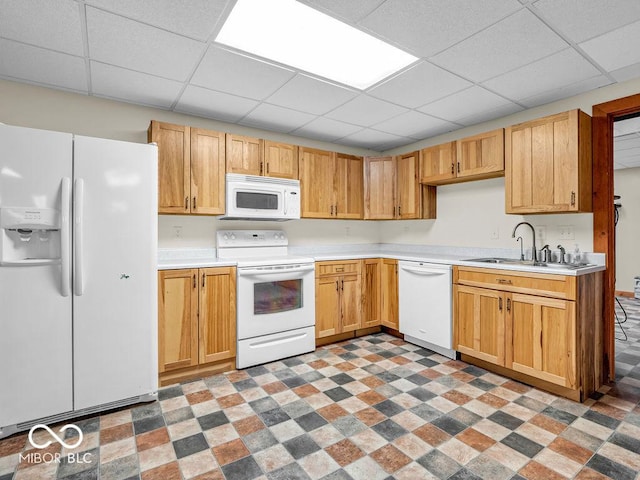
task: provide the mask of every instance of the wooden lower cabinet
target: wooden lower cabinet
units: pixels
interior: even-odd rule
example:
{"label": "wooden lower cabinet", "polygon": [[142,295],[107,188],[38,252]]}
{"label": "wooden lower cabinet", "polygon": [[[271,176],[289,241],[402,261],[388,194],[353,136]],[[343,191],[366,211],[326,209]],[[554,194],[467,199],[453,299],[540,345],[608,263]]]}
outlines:
{"label": "wooden lower cabinet", "polygon": [[[454,348],[462,354],[462,359],[516,379],[573,399],[583,401],[602,384],[602,271],[578,277],[514,272],[507,272],[514,278],[498,287],[493,281],[503,278],[501,271],[466,267],[454,267]],[[478,286],[486,275],[488,289]],[[560,285],[563,281],[567,283],[566,289]]]}
{"label": "wooden lower cabinet", "polygon": [[171,270],[162,270],[158,272],[159,293],[158,359],[161,385],[233,369],[235,365],[236,343],[236,274],[235,267],[218,267],[214,268]]}
{"label": "wooden lower cabinet", "polygon": [[362,328],[376,327],[381,325],[382,293],[382,282],[381,278],[382,268],[382,258],[364,259],[363,262],[362,302]]}
{"label": "wooden lower cabinet", "polygon": [[381,278],[381,297],[382,301],[381,312],[381,323],[382,325],[395,330],[399,330],[399,310],[398,287],[398,261],[394,259],[382,259]]}
{"label": "wooden lower cabinet", "polygon": [[361,327],[361,281],[361,260],[351,260],[343,262],[316,262],[316,338],[321,338],[352,331]]}

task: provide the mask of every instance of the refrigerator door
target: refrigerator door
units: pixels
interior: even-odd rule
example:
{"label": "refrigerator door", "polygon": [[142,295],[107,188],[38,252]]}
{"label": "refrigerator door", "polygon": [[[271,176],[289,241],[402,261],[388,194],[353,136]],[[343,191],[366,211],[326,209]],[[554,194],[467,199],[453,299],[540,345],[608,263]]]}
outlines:
{"label": "refrigerator door", "polygon": [[157,146],[74,136],[74,286],[74,311],[73,316],[74,338],[74,406],[76,410],[140,396],[157,391]]}
{"label": "refrigerator door", "polygon": [[[72,175],[72,136],[68,134],[0,125],[0,209],[4,224],[0,231],[0,437],[4,427],[72,410],[72,300],[68,293],[70,281],[68,256],[64,257],[65,269],[61,263],[61,241],[67,253],[70,247],[69,232],[70,179]],[[28,228],[10,228],[17,223],[33,227],[39,224],[40,230]]]}

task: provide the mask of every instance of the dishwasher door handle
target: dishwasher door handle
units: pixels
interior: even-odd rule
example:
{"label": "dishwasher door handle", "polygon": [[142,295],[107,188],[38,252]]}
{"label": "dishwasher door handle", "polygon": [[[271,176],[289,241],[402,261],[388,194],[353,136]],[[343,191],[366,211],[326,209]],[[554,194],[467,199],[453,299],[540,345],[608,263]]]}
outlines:
{"label": "dishwasher door handle", "polygon": [[417,274],[423,276],[437,276],[444,275],[448,274],[449,270],[435,270],[426,268],[414,267],[405,266],[401,266],[401,269],[409,272]]}

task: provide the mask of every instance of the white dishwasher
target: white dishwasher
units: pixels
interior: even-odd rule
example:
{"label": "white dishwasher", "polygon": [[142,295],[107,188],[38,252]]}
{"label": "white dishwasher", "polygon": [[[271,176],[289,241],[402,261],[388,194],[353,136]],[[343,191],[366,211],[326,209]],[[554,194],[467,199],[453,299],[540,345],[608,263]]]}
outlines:
{"label": "white dishwasher", "polygon": [[448,265],[411,261],[399,261],[399,331],[404,334],[406,341],[416,344],[453,359],[456,353],[452,348],[452,267]]}

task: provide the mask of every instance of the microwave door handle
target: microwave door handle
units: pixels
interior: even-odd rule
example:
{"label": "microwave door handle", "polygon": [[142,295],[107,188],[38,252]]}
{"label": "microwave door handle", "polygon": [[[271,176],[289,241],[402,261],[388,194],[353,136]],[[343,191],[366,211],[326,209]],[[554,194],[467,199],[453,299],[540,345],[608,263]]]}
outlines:
{"label": "microwave door handle", "polygon": [[288,212],[288,192],[286,188],[284,191],[284,215],[286,216]]}

